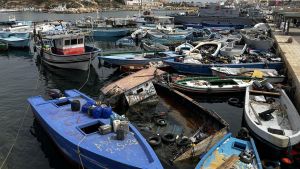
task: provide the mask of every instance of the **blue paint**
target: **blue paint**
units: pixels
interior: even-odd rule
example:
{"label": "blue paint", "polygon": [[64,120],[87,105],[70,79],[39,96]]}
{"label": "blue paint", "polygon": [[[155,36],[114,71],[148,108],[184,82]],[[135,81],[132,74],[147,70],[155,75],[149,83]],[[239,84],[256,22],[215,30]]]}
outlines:
{"label": "blue paint", "polygon": [[210,67],[221,67],[240,68],[257,68],[264,69],[262,68],[274,69],[279,70],[283,68],[283,62],[273,62],[267,63],[261,62],[253,63],[249,63],[229,64],[203,64],[187,63],[177,62],[173,59],[168,59],[163,61],[169,65],[173,68],[179,72],[184,73],[194,74],[205,75],[212,75],[212,73]]}
{"label": "blue paint", "polygon": [[125,28],[101,28],[97,29],[94,29],[93,32],[93,36],[100,37],[119,37],[126,36],[130,31],[129,29]]}
{"label": "blue paint", "polygon": [[[231,133],[230,133],[226,135],[216,144],[206,153],[200,161],[195,168],[198,169],[202,168],[205,169],[213,169],[209,166],[215,161],[216,157],[215,155],[219,155],[223,158],[228,159],[231,155],[235,155],[239,156],[240,153],[244,150],[251,150],[253,151],[255,156],[253,160],[257,163],[255,164],[258,169],[262,169],[262,167],[260,159],[255,145],[253,139],[250,139],[250,141],[241,140],[233,137]],[[234,165],[238,165],[241,168],[247,168],[247,164],[240,161],[239,161]],[[218,153],[215,152],[217,151]]]}
{"label": "blue paint", "polygon": [[15,33],[2,31],[1,33],[0,31],[0,41],[8,44],[9,46],[14,47],[29,47],[30,43],[30,34],[28,33]]}
{"label": "blue paint", "polygon": [[[70,104],[59,106],[56,104],[66,100],[64,99],[45,100],[40,96],[29,97],[28,99],[35,117],[56,144],[65,154],[69,158],[75,162],[80,163],[79,156],[77,152],[78,144],[79,146],[82,161],[85,168],[93,169],[97,168],[163,168],[157,156],[146,140],[133,125],[129,124],[130,131],[126,136],[125,140],[121,141],[114,139],[115,133],[110,133],[105,135],[101,135],[97,131],[87,134],[82,131],[83,128],[93,124],[110,124],[110,119],[94,118],[90,117],[87,113],[82,113],[81,111],[73,112],[72,113]],[[66,90],[65,95],[67,100],[79,100],[82,106],[88,102],[95,104],[94,100],[82,93],[76,90]]]}

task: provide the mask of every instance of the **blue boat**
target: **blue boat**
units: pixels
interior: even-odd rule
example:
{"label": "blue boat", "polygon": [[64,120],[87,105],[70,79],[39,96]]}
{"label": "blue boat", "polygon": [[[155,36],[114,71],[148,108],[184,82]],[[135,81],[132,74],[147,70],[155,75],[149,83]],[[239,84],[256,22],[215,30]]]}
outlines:
{"label": "blue boat", "polygon": [[162,61],[166,59],[173,59],[182,55],[179,55],[174,52],[170,51],[165,51],[167,52],[159,52],[155,53],[151,52],[147,53],[129,53],[117,54],[109,56],[99,56],[98,59],[106,62],[113,65],[123,66],[128,65],[146,65],[150,63],[148,62],[155,62]]}
{"label": "blue boat", "polygon": [[195,168],[198,169],[215,169],[220,167],[221,168],[233,168],[231,167],[235,166],[238,168],[243,168],[262,169],[262,167],[260,159],[253,139],[251,138],[250,137],[250,141],[248,141],[243,140],[232,137],[231,133],[229,133],[215,145],[202,157],[200,161]]}
{"label": "blue boat", "polygon": [[30,42],[31,38],[29,33],[20,33],[4,32],[0,32],[0,42],[3,42],[8,44],[8,46],[13,47],[17,47],[17,48],[21,47],[21,48],[25,47],[29,47],[30,46]]}
{"label": "blue boat", "polygon": [[129,35],[130,29],[126,28],[98,28],[100,29],[95,29],[92,31],[92,35],[96,37],[122,37],[127,35],[128,33]]}
{"label": "blue boat", "polygon": [[[51,100],[45,100],[40,96],[36,96],[28,98],[30,104],[34,115],[37,120],[50,137],[64,154],[71,160],[76,163],[81,164],[82,167],[91,169],[108,168],[152,168],[159,169],[163,168],[157,156],[146,140],[133,125],[129,124],[129,131],[122,140],[117,140],[114,132],[109,130],[105,133],[100,134],[98,131],[98,127],[107,124],[111,124],[110,114],[117,116],[114,112],[112,112],[110,107],[101,107],[102,110],[97,113],[92,112],[94,118],[89,115],[89,113],[83,113],[87,109],[91,110],[91,107],[85,107],[86,103],[94,106],[96,102],[86,95],[76,90],[65,90],[65,97]],[[75,101],[77,103],[76,110],[74,106]],[[82,106],[80,111],[79,101]],[[71,104],[71,102],[73,106],[73,110]]]}
{"label": "blue boat", "polygon": [[272,62],[266,63],[262,62],[250,63],[227,64],[205,64],[191,63],[187,63],[179,62],[174,59],[168,59],[163,61],[174,69],[179,72],[184,73],[192,74],[205,75],[212,75],[211,67],[220,67],[241,68],[255,68],[264,69],[262,68],[274,69],[279,70],[283,68],[283,62]]}

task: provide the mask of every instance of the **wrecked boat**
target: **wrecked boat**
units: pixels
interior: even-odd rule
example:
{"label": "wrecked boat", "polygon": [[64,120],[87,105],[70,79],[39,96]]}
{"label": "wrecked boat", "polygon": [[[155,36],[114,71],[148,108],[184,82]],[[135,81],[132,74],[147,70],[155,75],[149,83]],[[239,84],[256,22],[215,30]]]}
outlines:
{"label": "wrecked boat", "polygon": [[231,133],[229,133],[216,144],[202,157],[200,161],[195,168],[198,169],[202,169],[231,168],[233,167],[240,168],[262,169],[262,166],[259,155],[256,148],[254,141],[251,137],[249,141],[243,140],[233,137]]}
{"label": "wrecked boat", "polygon": [[218,55],[221,48],[221,43],[219,42],[200,42],[199,44],[192,49],[188,55],[194,55],[201,54],[199,55],[204,54],[214,56],[214,57]]}
{"label": "wrecked boat", "polygon": [[189,43],[186,42],[180,45],[175,48],[175,52],[179,52],[186,53],[190,51],[195,47]]}
{"label": "wrecked boat", "polygon": [[247,44],[243,45],[236,45],[234,42],[230,42],[226,44],[220,49],[220,55],[225,56],[239,56],[243,54],[247,48]]}
{"label": "wrecked boat", "polygon": [[34,115],[36,119],[63,153],[72,161],[80,164],[82,168],[88,168],[92,169],[101,168],[163,168],[157,156],[146,140],[135,127],[125,120],[121,123],[112,127],[111,123],[112,117],[117,117],[116,113],[112,112],[111,108],[103,105],[98,105],[94,100],[82,93],[76,90],[65,90],[65,97],[63,97],[51,100],[45,100],[40,96],[35,96],[28,99]]}
{"label": "wrecked boat", "polygon": [[141,46],[144,50],[149,51],[169,51],[169,47],[161,44],[160,43],[152,42],[151,40],[147,39],[146,39],[142,41]]}
{"label": "wrecked boat", "polygon": [[274,43],[274,40],[266,35],[265,36],[265,32],[253,29],[249,29],[251,30],[242,30],[241,33],[245,42],[248,46],[257,50],[261,50],[265,51],[268,50],[273,47]]}
{"label": "wrecked boat", "polygon": [[250,86],[246,89],[244,118],[247,125],[254,136],[261,140],[269,146],[278,150],[284,149],[294,145],[300,142],[300,117],[298,112],[293,104],[287,95],[284,90],[280,89],[277,93],[276,89],[272,89],[267,86],[263,86],[258,84]]}
{"label": "wrecked boat", "polygon": [[245,91],[246,87],[250,85],[252,83],[248,78],[246,82],[245,79],[232,78],[228,77],[229,78],[209,77],[187,77],[189,78],[184,78],[176,81],[171,84],[173,88],[183,91],[187,92],[196,93],[221,93],[234,92],[238,92]]}
{"label": "wrecked boat", "polygon": [[223,77],[228,76],[246,76],[253,77],[262,78],[271,83],[280,83],[284,81],[285,77],[284,75],[279,75],[276,69],[265,69],[247,68],[238,68],[220,67],[211,67],[212,73],[215,76]]}
{"label": "wrecked boat", "polygon": [[171,59],[181,56],[171,51],[165,51],[167,52],[162,52],[152,53],[154,52],[146,53],[138,53],[140,54],[132,53],[128,53],[118,54],[107,56],[102,56],[98,57],[98,59],[113,65],[123,66],[126,65],[146,65],[150,63],[148,62],[156,62],[161,61],[167,59]]}

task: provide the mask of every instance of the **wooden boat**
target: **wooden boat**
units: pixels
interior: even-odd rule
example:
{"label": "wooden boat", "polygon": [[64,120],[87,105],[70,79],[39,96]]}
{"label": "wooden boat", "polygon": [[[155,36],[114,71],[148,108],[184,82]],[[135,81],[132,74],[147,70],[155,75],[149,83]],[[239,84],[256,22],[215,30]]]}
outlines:
{"label": "wooden boat", "polygon": [[283,65],[283,62],[271,62],[267,63],[263,62],[249,63],[226,63],[228,64],[222,63],[218,63],[204,64],[200,62],[201,63],[186,63],[183,61],[176,59],[168,59],[163,61],[174,69],[179,72],[184,73],[194,74],[205,75],[212,75],[211,69],[210,68],[215,66],[216,67],[221,67],[240,68],[256,68],[260,69],[267,68],[279,70],[282,69]]}
{"label": "wooden boat", "polygon": [[146,39],[142,41],[141,46],[144,50],[149,51],[169,51],[169,47],[161,44],[159,43],[153,42],[150,40]]}
{"label": "wooden boat", "polygon": [[253,30],[246,30],[246,32],[242,31],[242,35],[245,42],[249,47],[259,50],[269,50],[274,44],[274,40],[271,38],[263,34],[259,31]]}
{"label": "wooden boat", "polygon": [[0,32],[0,42],[4,42],[5,43],[9,45],[7,46],[19,48],[29,47],[30,45],[30,39],[31,41],[30,34],[28,33],[18,33],[4,32]]}
{"label": "wooden boat", "polygon": [[95,47],[88,46],[84,44],[84,34],[65,34],[61,35],[47,36],[39,42],[36,46],[37,52],[43,62],[52,66],[69,69],[73,69],[88,70],[89,67],[92,61],[101,51],[101,50]]}
{"label": "wooden boat", "polygon": [[274,69],[265,69],[247,68],[238,68],[220,67],[213,67],[209,68],[212,70],[212,75],[217,76],[223,77],[226,76],[253,76],[258,77],[253,74],[255,70],[257,72],[262,75],[257,75],[264,79],[271,83],[280,83],[284,81],[285,77],[284,75],[279,75],[277,71]]}
{"label": "wooden boat", "polygon": [[224,56],[239,56],[243,54],[247,48],[247,44],[243,45],[235,45],[234,42],[232,42],[225,44],[220,50],[220,54]]}
{"label": "wooden boat", "polygon": [[280,89],[278,93],[253,90],[254,88],[253,86],[249,86],[246,90],[245,101],[245,111],[244,115],[245,121],[250,130],[256,137],[264,142],[271,147],[278,150],[287,148],[295,145],[300,142],[300,117],[298,112],[293,104],[289,98],[284,91],[285,90]]}
{"label": "wooden boat", "polygon": [[109,28],[102,28],[94,29],[92,32],[92,36],[99,37],[119,37],[126,36],[128,33],[129,35],[130,29],[126,28],[111,28],[107,27]]}
{"label": "wooden boat", "polygon": [[175,48],[175,52],[181,52],[186,53],[190,51],[194,48],[194,46],[186,42],[180,45]]}
{"label": "wooden boat", "polygon": [[191,50],[188,55],[195,55],[203,53],[209,55],[213,56],[217,56],[218,55],[221,48],[221,43],[217,42],[201,42]]}
{"label": "wooden boat", "polygon": [[[96,169],[97,168],[163,168],[155,153],[146,140],[139,132],[136,128],[127,121],[128,128],[125,127],[123,131],[124,135],[119,138],[111,127],[110,116],[117,116],[116,113],[112,112],[111,107],[98,106],[95,101],[86,95],[76,90],[65,90],[65,97],[51,100],[45,100],[40,96],[36,96],[28,98],[31,108],[36,119],[54,142],[64,154],[68,158],[72,161],[80,165],[84,168]],[[94,106],[93,111],[85,112],[92,106]],[[107,128],[103,128],[105,124]]]}
{"label": "wooden boat", "polygon": [[109,56],[104,56],[98,57],[99,59],[104,61],[110,64],[115,65],[121,66],[128,65],[146,65],[150,63],[148,62],[153,62],[162,61],[166,59],[175,58],[181,56],[174,52],[170,51],[166,52],[150,53],[142,53],[138,54],[134,53],[129,53],[117,54]]}
{"label": "wooden boat", "polygon": [[229,78],[223,79],[216,77],[193,77],[191,78],[184,78],[176,81],[172,83],[172,87],[179,90],[194,93],[221,93],[234,92],[238,92],[245,91],[246,87],[250,85],[252,82],[247,79],[248,82],[244,81],[242,80],[244,79],[233,78]]}
{"label": "wooden boat", "polygon": [[250,141],[243,140],[233,137],[231,133],[230,133],[226,135],[205,154],[195,168],[198,169],[207,169],[226,168],[230,168],[232,167],[241,168],[262,169],[262,166],[259,155],[258,153],[253,139],[251,137]]}
{"label": "wooden boat", "polygon": [[3,51],[8,50],[8,44],[3,42],[0,42],[0,51]]}

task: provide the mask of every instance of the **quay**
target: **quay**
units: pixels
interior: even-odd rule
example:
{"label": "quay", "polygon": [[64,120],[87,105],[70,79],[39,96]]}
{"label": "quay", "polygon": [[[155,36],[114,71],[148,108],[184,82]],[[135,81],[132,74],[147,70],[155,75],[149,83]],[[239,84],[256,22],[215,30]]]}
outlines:
{"label": "quay", "polygon": [[[300,110],[300,63],[300,29],[294,25],[292,27],[290,22],[296,19],[300,19],[300,12],[292,12],[286,11],[288,12],[284,12],[276,13],[274,17],[275,19],[275,24],[271,25],[273,36],[276,42],[277,46],[277,54],[281,55],[285,63],[286,67],[286,72],[289,76],[288,77],[289,82],[291,82],[292,88],[292,100],[297,109]],[[279,29],[280,25],[284,25],[283,29]]]}

